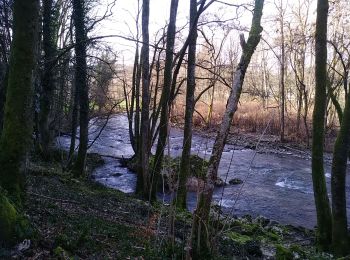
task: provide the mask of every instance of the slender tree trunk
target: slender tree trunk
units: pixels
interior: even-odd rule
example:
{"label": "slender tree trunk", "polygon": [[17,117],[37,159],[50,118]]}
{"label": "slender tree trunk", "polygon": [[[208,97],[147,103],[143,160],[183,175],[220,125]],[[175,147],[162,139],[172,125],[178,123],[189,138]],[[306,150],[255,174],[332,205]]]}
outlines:
{"label": "slender tree trunk", "polygon": [[74,166],[74,174],[77,176],[81,176],[84,174],[85,170],[86,157],[88,145],[88,134],[89,112],[89,104],[87,76],[86,47],[86,43],[87,37],[85,27],[85,20],[84,0],[73,0],[73,18],[75,29],[75,36],[76,40],[75,51],[76,57],[75,80],[75,86],[79,99],[79,105],[80,109],[79,118],[80,125],[79,142],[79,147],[78,152],[77,159]]}
{"label": "slender tree trunk", "polygon": [[159,135],[155,157],[154,164],[153,174],[152,179],[152,191],[156,192],[158,176],[161,172],[164,153],[165,148],[168,134],[169,110],[170,94],[172,79],[173,57],[175,40],[176,28],[176,21],[178,5],[179,0],[172,0],[170,8],[170,16],[169,23],[167,31],[166,44],[166,53],[164,73],[164,83],[160,102],[161,108],[160,122],[159,129]]}
{"label": "slender tree trunk", "polygon": [[314,193],[317,215],[317,241],[321,250],[329,250],[330,248],[332,236],[332,221],[331,212],[324,173],[324,161],[323,157],[324,145],[324,140],[326,104],[327,64],[327,30],[328,8],[329,7],[328,0],[318,0],[317,9],[316,32],[315,55],[315,75],[316,79],[315,102],[313,115],[312,146],[312,174]]}
{"label": "slender tree trunk", "polygon": [[297,133],[300,134],[300,130],[301,114],[303,101],[303,97],[301,89],[301,84],[297,83],[299,85],[298,92],[297,97],[298,95],[297,110]]}
{"label": "slender tree trunk", "polygon": [[281,35],[281,50],[280,71],[280,141],[284,143],[285,137],[285,106],[286,108],[285,101],[285,53],[285,49],[284,28],[284,15],[283,15],[279,18],[281,19],[280,23]]}
{"label": "slender tree trunk", "polygon": [[55,87],[54,75],[55,57],[56,52],[55,21],[53,21],[53,7],[53,0],[43,0],[43,39],[44,61],[44,69],[42,77],[42,87],[40,99],[39,127],[41,152],[44,158],[48,159],[50,152],[49,146],[52,140],[52,136],[51,131],[49,128],[50,120],[50,116],[53,104],[53,98]]}
{"label": "slender tree trunk", "polygon": [[255,5],[252,23],[249,35],[247,42],[245,42],[243,34],[241,37],[241,43],[243,51],[240,61],[234,73],[232,87],[220,129],[215,141],[209,163],[206,182],[204,189],[200,194],[196,209],[194,213],[191,235],[191,253],[193,259],[201,259],[205,257],[210,253],[209,242],[210,235],[209,218],[210,209],[214,187],[215,180],[217,179],[218,168],[224,147],[234,115],[236,111],[241,93],[245,75],[252,56],[260,40],[263,28],[261,26],[261,20],[264,0],[255,0]]}
{"label": "slender tree trunk", "polygon": [[[129,136],[134,153],[136,154],[138,153],[137,148],[136,131],[140,131],[136,129],[136,121],[132,120],[134,119],[135,106],[136,100],[136,87],[137,77],[139,65],[139,47],[137,42],[133,69],[132,80],[132,89],[130,101],[130,107],[128,116],[129,130]],[[133,122],[135,122],[135,126],[133,126]]]}
{"label": "slender tree trunk", "polygon": [[[132,89],[130,105],[129,119],[129,135],[132,146],[136,157],[139,156],[140,138],[140,101],[139,103],[140,92],[141,72],[140,63],[139,42],[137,42],[136,45],[135,57],[134,62],[132,78]],[[137,29],[136,39],[139,39],[139,16],[140,18],[139,11],[136,18],[136,31]],[[140,0],[138,0],[138,11],[140,8]],[[137,162],[138,158],[136,158]],[[134,126],[133,124],[134,121]]]}
{"label": "slender tree trunk", "polygon": [[141,120],[141,142],[140,151],[141,155],[140,157],[141,161],[139,165],[139,175],[142,179],[143,187],[143,196],[148,199],[150,194],[150,185],[149,162],[150,151],[149,122],[149,111],[150,95],[149,91],[150,81],[149,49],[149,4],[149,0],[143,0],[142,11],[142,33],[143,43],[141,52],[142,60],[142,97]]}
{"label": "slender tree trunk", "polygon": [[186,209],[186,199],[187,195],[186,186],[187,177],[189,176],[190,172],[190,160],[192,137],[192,127],[194,108],[195,105],[194,98],[196,83],[195,77],[196,63],[196,56],[197,32],[197,25],[196,21],[197,13],[197,0],[190,0],[190,31],[192,28],[192,33],[189,37],[188,55],[187,78],[186,100],[185,121],[184,130],[183,149],[182,153],[180,166],[179,181],[176,203],[177,207],[181,208]]}

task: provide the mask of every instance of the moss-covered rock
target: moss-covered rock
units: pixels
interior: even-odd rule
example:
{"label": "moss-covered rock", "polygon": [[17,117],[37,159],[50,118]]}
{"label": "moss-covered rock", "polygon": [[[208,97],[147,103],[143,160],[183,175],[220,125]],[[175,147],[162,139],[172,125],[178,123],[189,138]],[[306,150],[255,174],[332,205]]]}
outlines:
{"label": "moss-covered rock", "polygon": [[233,248],[239,249],[238,251],[241,256],[246,256],[261,257],[262,255],[261,246],[259,241],[254,239],[252,236],[245,235],[237,232],[231,232],[233,231],[226,233],[229,238],[233,243]]}

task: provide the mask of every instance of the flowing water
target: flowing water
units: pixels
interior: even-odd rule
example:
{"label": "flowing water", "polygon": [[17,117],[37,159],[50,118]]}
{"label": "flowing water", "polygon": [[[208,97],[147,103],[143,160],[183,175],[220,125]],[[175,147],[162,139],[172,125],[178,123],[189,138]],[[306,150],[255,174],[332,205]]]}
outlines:
{"label": "flowing water", "polygon": [[[296,154],[287,152],[279,153],[247,149],[226,144],[220,164],[219,171],[220,177],[227,182],[231,179],[236,178],[243,180],[243,184],[235,185],[227,185],[222,188],[215,188],[214,199],[216,203],[222,205],[224,212],[236,215],[243,215],[248,214],[254,216],[260,215],[282,223],[313,228],[316,223],[316,217],[311,177],[311,162],[308,156],[297,156]],[[122,167],[118,158],[123,157],[127,158],[133,155],[128,133],[128,123],[125,115],[116,115],[111,117],[101,134],[89,151],[102,155],[106,163],[93,172],[93,179],[109,187],[128,193],[134,192],[136,183],[136,175],[127,169]],[[202,157],[208,159],[210,155],[213,139],[194,134],[192,144],[192,154],[197,154]],[[183,142],[182,131],[178,129],[171,129],[169,141],[170,147],[166,150],[172,157],[180,156]],[[105,121],[104,120],[92,119],[90,130],[90,141],[94,140]],[[196,193],[192,192],[188,194],[189,209],[194,209],[197,197]],[[69,147],[69,137],[61,137],[57,140],[64,149]],[[328,190],[330,193],[330,165],[328,162],[325,166]],[[346,190],[350,195],[350,182],[348,177]],[[350,219],[350,201],[348,198],[347,205],[348,214]],[[169,198],[164,194],[164,200]],[[158,194],[161,199],[163,194]]]}

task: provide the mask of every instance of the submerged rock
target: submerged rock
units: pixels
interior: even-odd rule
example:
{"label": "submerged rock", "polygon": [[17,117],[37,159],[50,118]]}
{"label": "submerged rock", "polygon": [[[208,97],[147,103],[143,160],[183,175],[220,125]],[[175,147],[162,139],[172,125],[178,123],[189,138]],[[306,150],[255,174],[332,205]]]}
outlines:
{"label": "submerged rock", "polygon": [[231,179],[229,182],[229,184],[234,185],[238,185],[243,183],[243,181],[242,180],[238,178],[233,178],[235,179]]}

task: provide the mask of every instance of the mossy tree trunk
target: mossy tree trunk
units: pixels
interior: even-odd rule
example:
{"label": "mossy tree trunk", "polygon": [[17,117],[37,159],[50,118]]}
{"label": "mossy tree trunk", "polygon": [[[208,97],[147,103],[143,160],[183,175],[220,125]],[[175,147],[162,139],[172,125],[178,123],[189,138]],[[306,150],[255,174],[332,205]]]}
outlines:
{"label": "mossy tree trunk", "polygon": [[11,198],[20,204],[24,183],[24,175],[27,151],[31,144],[32,128],[32,107],[33,83],[37,41],[37,32],[39,11],[38,0],[30,0],[26,1],[14,1],[14,32],[11,52],[9,74],[5,108],[4,124],[3,131],[0,142],[0,163],[1,167],[0,180],[0,186],[6,190]]}
{"label": "mossy tree trunk", "polygon": [[73,0],[73,18],[75,29],[75,41],[76,39],[75,48],[76,61],[75,74],[75,83],[76,95],[78,95],[79,101],[79,120],[80,124],[79,142],[79,146],[77,158],[75,163],[73,171],[76,176],[80,176],[84,175],[85,171],[86,157],[88,145],[88,135],[89,113],[89,102],[88,91],[89,93],[87,78],[87,62],[86,60],[87,56],[86,49],[87,41],[87,37],[85,25],[85,5],[83,0]]}
{"label": "mossy tree trunk", "polygon": [[262,31],[261,22],[264,0],[255,0],[255,5],[252,23],[247,42],[244,39],[243,35],[241,35],[241,44],[243,51],[238,65],[234,73],[232,87],[220,128],[214,143],[212,154],[210,158],[209,163],[204,190],[200,194],[196,209],[194,213],[191,235],[191,242],[190,251],[187,253],[194,259],[201,259],[210,255],[210,242],[209,244],[210,234],[209,217],[215,180],[217,179],[218,168],[226,140],[229,132],[233,117],[236,111],[240,97],[245,76],[248,67],[252,56],[260,40]]}
{"label": "mossy tree trunk", "polygon": [[0,178],[0,186],[6,190],[6,197],[4,192],[0,187],[0,243],[10,242],[14,237],[17,214],[16,210],[12,203],[16,203],[17,207],[21,207],[24,188],[26,159],[27,153],[31,143],[32,130],[32,107],[33,85],[37,40],[38,30],[39,4],[39,0],[28,0],[24,1],[16,0],[13,7],[14,11],[13,38],[11,50],[9,73],[8,84],[7,88],[3,130],[0,142],[0,163],[1,167]]}
{"label": "mossy tree trunk", "polygon": [[40,98],[39,128],[40,136],[40,145],[41,151],[43,158],[48,159],[50,154],[50,146],[52,139],[52,134],[50,128],[50,116],[52,111],[53,103],[53,97],[55,89],[55,85],[54,68],[56,64],[55,56],[57,47],[56,32],[56,21],[55,21],[53,0],[43,0],[43,38],[44,64],[44,68],[41,80],[42,86]]}
{"label": "mossy tree trunk", "polygon": [[324,157],[323,159],[324,143],[326,98],[327,78],[327,29],[328,9],[329,7],[328,0],[318,0],[317,7],[315,54],[315,76],[316,80],[315,93],[315,101],[313,114],[312,147],[312,174],[314,194],[317,216],[317,241],[321,250],[330,250],[332,235],[332,219],[324,172]]}
{"label": "mossy tree trunk", "polygon": [[162,168],[163,157],[164,155],[164,151],[168,134],[169,108],[170,97],[170,93],[172,81],[172,73],[173,63],[174,49],[176,29],[176,23],[178,4],[179,0],[172,0],[170,8],[170,17],[168,26],[167,30],[166,41],[166,53],[164,73],[164,84],[162,90],[161,101],[160,99],[161,111],[159,129],[159,135],[152,174],[152,193],[156,192],[157,180]]}
{"label": "mossy tree trunk", "polygon": [[332,199],[332,247],[336,256],[345,256],[350,253],[350,241],[348,235],[348,231],[346,203],[346,178],[347,162],[350,144],[350,95],[347,95],[346,103],[341,122],[341,127],[335,143],[334,148],[332,167],[331,187]]}
{"label": "mossy tree trunk", "polygon": [[190,158],[192,139],[192,130],[194,107],[195,105],[194,96],[196,84],[196,77],[195,73],[196,69],[196,54],[197,36],[198,38],[197,29],[197,0],[190,0],[190,29],[193,33],[189,37],[188,55],[187,76],[186,100],[185,121],[184,130],[183,149],[181,158],[179,178],[179,182],[177,194],[176,203],[177,207],[181,208],[186,209],[186,196],[187,198],[186,185],[187,178],[190,173]]}

